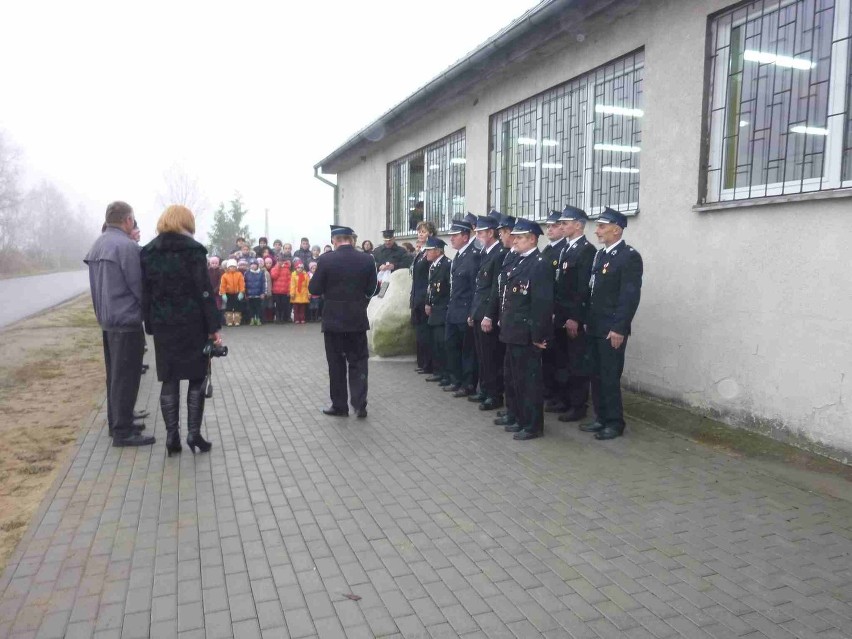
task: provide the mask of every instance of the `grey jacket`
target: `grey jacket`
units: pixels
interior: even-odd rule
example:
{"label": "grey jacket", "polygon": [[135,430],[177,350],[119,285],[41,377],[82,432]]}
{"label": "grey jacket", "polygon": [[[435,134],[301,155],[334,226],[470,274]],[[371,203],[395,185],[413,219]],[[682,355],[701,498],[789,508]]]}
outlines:
{"label": "grey jacket", "polygon": [[90,285],[96,317],[103,330],[120,331],[129,331],[142,330],[142,312],[141,307],[142,287],[140,253],[139,245],[118,228],[108,227],[95,242],[84,260],[89,268]]}

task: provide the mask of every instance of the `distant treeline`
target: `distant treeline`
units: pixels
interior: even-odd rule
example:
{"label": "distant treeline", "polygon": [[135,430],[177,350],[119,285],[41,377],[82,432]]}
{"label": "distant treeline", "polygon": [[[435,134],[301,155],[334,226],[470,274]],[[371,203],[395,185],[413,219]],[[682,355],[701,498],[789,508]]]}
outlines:
{"label": "distant treeline", "polygon": [[52,183],[44,181],[30,188],[24,187],[23,170],[20,151],[10,143],[4,132],[0,130],[0,275],[19,274],[83,267],[82,258],[100,231],[96,217],[81,204],[75,205]]}

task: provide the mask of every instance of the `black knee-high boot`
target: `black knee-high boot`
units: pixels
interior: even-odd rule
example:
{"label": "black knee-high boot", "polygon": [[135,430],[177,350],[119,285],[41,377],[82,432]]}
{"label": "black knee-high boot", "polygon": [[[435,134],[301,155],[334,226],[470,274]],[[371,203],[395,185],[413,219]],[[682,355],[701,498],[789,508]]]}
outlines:
{"label": "black knee-high boot", "polygon": [[162,414],[165,424],[167,436],[166,443],[166,448],[169,456],[175,453],[180,453],[182,449],[180,438],[180,424],[179,420],[180,406],[180,398],[179,394],[173,394],[169,395],[160,395],[160,405]]}
{"label": "black knee-high boot", "polygon": [[197,447],[202,452],[208,452],[211,448],[212,444],[202,437],[200,432],[203,415],[205,401],[205,397],[203,389],[194,389],[190,388],[187,393],[187,405],[188,409],[187,432],[188,430],[187,445],[194,454]]}

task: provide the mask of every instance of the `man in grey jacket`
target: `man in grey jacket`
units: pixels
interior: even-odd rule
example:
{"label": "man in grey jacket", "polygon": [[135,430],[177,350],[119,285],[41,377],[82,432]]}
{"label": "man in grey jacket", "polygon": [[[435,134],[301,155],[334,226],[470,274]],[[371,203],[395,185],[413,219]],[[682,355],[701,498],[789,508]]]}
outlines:
{"label": "man in grey jacket", "polygon": [[140,247],[130,236],[135,224],[133,209],[125,202],[117,201],[108,205],[106,212],[106,228],[93,245],[84,260],[89,268],[90,285],[96,317],[102,329],[106,370],[108,420],[113,438],[113,447],[153,445],[155,438],[142,436],[133,422],[133,410],[140,384],[144,339],[141,305],[142,287],[141,278]]}

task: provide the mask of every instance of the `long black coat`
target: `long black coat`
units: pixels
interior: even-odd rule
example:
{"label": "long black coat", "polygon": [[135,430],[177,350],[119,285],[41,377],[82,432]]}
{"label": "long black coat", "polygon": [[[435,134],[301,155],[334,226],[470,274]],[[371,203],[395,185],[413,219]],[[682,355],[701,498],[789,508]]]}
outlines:
{"label": "long black coat", "polygon": [[557,269],[554,305],[555,325],[561,328],[569,318],[582,326],[585,322],[588,308],[588,296],[591,271],[596,251],[592,245],[585,237],[581,237],[576,243],[569,248],[563,248],[559,258],[559,263]]}
{"label": "long black coat", "polygon": [[370,255],[357,251],[350,245],[340,245],[334,251],[323,254],[317,259],[317,268],[309,284],[309,292],[313,295],[324,295],[324,302],[322,320],[322,331],[335,333],[344,332],[360,332],[369,330],[369,322],[367,316],[367,306],[376,289],[377,281],[375,262]]}
{"label": "long black coat", "polygon": [[142,299],[143,315],[146,331],[154,336],[157,376],[160,381],[204,378],[207,368],[207,359],[202,352],[209,335],[220,330],[219,315],[208,275],[205,247],[190,237],[179,233],[162,233],[141,249],[143,294]]}
{"label": "long black coat", "polygon": [[415,257],[411,268],[412,272],[412,287],[410,295],[410,308],[413,310],[424,305],[426,300],[428,285],[430,263],[426,258],[425,251],[420,251]]}
{"label": "long black coat", "polygon": [[496,294],[496,287],[494,281],[504,259],[504,252],[501,252],[502,244],[495,245],[489,253],[483,248],[480,257],[480,265],[476,276],[475,289],[470,312],[470,316],[477,326],[489,312],[492,307],[493,298]]}

